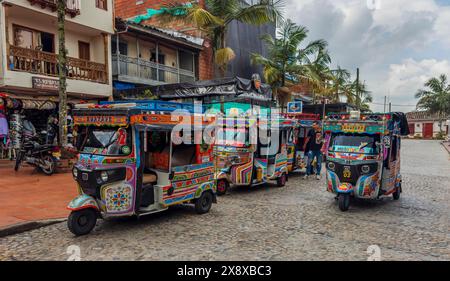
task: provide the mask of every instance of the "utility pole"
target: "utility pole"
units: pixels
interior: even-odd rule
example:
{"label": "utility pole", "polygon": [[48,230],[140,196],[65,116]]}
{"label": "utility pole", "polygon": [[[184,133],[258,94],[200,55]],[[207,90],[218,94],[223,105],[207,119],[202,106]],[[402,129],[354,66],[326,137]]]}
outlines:
{"label": "utility pole", "polygon": [[359,88],[360,82],[359,84],[360,76],[360,71],[358,67],[357,69],[356,82],[355,97],[356,95],[355,99],[356,105],[357,106],[359,111],[361,110],[361,105],[359,101]]}
{"label": "utility pole", "polygon": [[67,52],[65,44],[65,24],[66,4],[66,0],[57,0],[57,8],[58,26],[59,48],[58,59],[59,81],[59,145],[63,146],[63,147],[67,145],[67,91],[66,93],[67,86],[66,82],[67,58]]}
{"label": "utility pole", "polygon": [[383,113],[386,113],[386,108],[387,100],[387,96],[385,96],[384,99],[384,108]]}

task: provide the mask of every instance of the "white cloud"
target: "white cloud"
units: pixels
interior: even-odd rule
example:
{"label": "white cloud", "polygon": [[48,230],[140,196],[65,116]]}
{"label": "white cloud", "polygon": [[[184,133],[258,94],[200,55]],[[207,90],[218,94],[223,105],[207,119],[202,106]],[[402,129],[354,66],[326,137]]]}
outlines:
{"label": "white cloud", "polygon": [[[393,64],[389,66],[389,72],[387,80],[385,82],[385,87],[389,89],[391,102],[395,105],[397,104],[404,105],[415,105],[417,100],[414,97],[417,90],[423,88],[424,83],[431,77],[436,77],[443,73],[449,75],[450,75],[450,62],[446,60],[439,61],[435,59],[427,59],[419,61],[410,58],[405,60],[399,64]],[[413,110],[415,106],[394,106],[394,110]],[[382,105],[377,107],[381,109]]]}
{"label": "white cloud", "polygon": [[[428,78],[446,71],[449,73],[448,63],[450,55],[444,51],[450,47],[450,7],[437,5],[435,0],[370,0],[379,2],[379,9],[371,9],[366,0],[289,0],[285,15],[299,24],[307,27],[310,31],[309,40],[322,38],[328,41],[334,65],[339,65],[350,70],[354,73],[358,66],[361,70],[361,78],[365,80],[373,94],[375,101],[379,103],[383,101],[383,97],[390,91],[394,104],[415,104],[414,94]],[[380,106],[374,106],[373,110],[379,110]],[[407,111],[413,108],[399,108]]]}

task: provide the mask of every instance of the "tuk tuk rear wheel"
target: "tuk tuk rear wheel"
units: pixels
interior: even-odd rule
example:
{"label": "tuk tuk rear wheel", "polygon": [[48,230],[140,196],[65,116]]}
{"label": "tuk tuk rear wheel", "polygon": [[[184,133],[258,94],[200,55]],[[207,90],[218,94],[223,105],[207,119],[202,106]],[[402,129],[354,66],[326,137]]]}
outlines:
{"label": "tuk tuk rear wheel", "polygon": [[229,184],[227,180],[222,179],[217,182],[217,195],[220,196],[224,195],[226,194],[229,187]]}
{"label": "tuk tuk rear wheel", "polygon": [[212,206],[213,200],[213,194],[209,191],[204,191],[200,197],[195,201],[195,209],[198,214],[203,214],[208,213]]}
{"label": "tuk tuk rear wheel", "polygon": [[287,179],[287,177],[285,173],[284,173],[278,178],[277,179],[277,186],[280,187],[284,187],[286,183]]}
{"label": "tuk tuk rear wheel", "polygon": [[77,211],[72,211],[69,216],[67,224],[69,229],[74,235],[79,236],[85,235],[91,232],[96,225],[97,217],[97,213],[94,209],[88,208],[89,209],[84,209]]}
{"label": "tuk tuk rear wheel", "polygon": [[338,199],[338,201],[339,209],[344,212],[347,211],[348,211],[350,204],[350,195],[348,194],[339,194]]}
{"label": "tuk tuk rear wheel", "polygon": [[393,199],[396,200],[396,201],[400,199],[401,191],[401,186],[399,186],[399,188],[398,186],[393,194]]}

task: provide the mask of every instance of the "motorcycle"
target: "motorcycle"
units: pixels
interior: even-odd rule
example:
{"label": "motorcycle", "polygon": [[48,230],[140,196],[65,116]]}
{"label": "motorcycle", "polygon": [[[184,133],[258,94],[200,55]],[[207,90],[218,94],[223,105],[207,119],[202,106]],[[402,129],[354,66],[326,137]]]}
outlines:
{"label": "motorcycle", "polygon": [[57,166],[57,162],[60,154],[60,150],[59,146],[51,144],[40,145],[37,141],[40,138],[37,136],[32,136],[30,137],[25,137],[23,141],[22,146],[16,158],[15,171],[18,171],[22,162],[25,162],[40,169],[43,173],[50,176],[56,171]]}

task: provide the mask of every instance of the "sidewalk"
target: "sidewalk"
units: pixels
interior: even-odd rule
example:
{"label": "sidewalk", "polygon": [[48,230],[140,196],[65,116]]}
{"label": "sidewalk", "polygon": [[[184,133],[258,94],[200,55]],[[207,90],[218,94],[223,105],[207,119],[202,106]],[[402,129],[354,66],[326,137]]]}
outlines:
{"label": "sidewalk", "polygon": [[58,173],[51,176],[47,176],[39,172],[34,171],[34,167],[23,167],[16,173],[13,168],[13,162],[9,162],[1,161],[0,166],[0,229],[18,224],[50,219],[67,218],[69,212],[66,208],[67,204],[77,195],[77,191],[75,183],[70,172],[62,173]]}
{"label": "sidewalk", "polygon": [[444,141],[442,142],[441,143],[450,155],[450,141]]}

